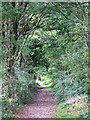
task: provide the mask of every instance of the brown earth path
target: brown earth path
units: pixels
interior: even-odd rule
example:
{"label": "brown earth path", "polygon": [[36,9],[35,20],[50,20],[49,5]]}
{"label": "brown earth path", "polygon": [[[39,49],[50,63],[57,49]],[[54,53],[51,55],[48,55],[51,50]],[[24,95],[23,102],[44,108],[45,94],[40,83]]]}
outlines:
{"label": "brown earth path", "polygon": [[18,118],[54,118],[54,114],[57,106],[57,101],[53,96],[53,92],[44,88],[42,89],[40,89],[37,95],[33,97],[32,101],[27,105],[26,105],[24,109],[18,113]]}

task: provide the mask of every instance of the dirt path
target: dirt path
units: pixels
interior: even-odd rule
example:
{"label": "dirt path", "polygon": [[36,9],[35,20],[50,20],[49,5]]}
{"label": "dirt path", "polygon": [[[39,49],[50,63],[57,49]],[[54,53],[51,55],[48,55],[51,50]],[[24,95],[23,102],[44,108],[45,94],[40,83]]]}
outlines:
{"label": "dirt path", "polygon": [[19,112],[19,118],[54,118],[54,116],[55,110],[57,106],[57,102],[55,98],[53,96],[53,92],[45,89],[40,89],[40,90],[36,96],[34,96],[34,97],[30,103],[30,104],[27,105],[23,110]]}

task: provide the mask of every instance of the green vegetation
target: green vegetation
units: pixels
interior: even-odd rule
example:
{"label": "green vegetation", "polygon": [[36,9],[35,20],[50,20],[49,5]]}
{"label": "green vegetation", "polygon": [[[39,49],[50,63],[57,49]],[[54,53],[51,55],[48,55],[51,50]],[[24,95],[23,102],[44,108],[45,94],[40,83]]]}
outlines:
{"label": "green vegetation", "polygon": [[[2,78],[2,117],[5,118],[9,117],[13,117],[15,112],[23,107],[38,91],[40,85],[54,91],[54,95],[58,100],[58,107],[55,114],[55,118],[76,118],[81,116],[83,118],[88,117],[87,104],[87,98],[89,102],[90,89],[89,85],[90,71],[90,45],[89,32],[90,22],[89,20],[90,16],[90,12],[89,10],[90,6],[90,2],[79,3],[81,2],[69,3],[52,2],[46,3],[43,2],[39,3],[25,2],[27,3],[19,2],[9,2],[0,4],[0,11],[2,8],[2,35],[0,41],[1,46],[0,47],[0,59],[1,57],[0,66],[0,78]],[[81,111],[85,108],[84,112]],[[78,101],[78,97],[81,97]],[[67,111],[69,106],[69,112]],[[85,97],[85,99],[82,98]],[[77,99],[75,100],[72,99]]]}
{"label": "green vegetation", "polygon": [[84,96],[79,96],[71,98],[68,99],[70,100],[65,101],[60,103],[55,114],[55,117],[58,118],[87,118],[88,116],[87,112],[88,113],[87,99],[86,96],[82,95]]}

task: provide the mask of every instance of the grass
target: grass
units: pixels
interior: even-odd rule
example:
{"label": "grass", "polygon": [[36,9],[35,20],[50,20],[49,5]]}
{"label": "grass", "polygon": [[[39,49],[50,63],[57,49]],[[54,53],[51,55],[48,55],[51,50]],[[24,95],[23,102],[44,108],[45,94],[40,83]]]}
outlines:
{"label": "grass", "polygon": [[51,90],[52,92],[52,86],[48,86],[50,87],[44,87],[48,90]]}
{"label": "grass", "polygon": [[56,118],[87,118],[88,116],[87,115],[88,111],[87,100],[86,100],[82,98],[80,99],[79,99],[77,103],[73,103],[72,105],[67,105],[67,103],[66,105],[67,101],[61,102],[60,103],[57,108],[56,110],[55,117]]}

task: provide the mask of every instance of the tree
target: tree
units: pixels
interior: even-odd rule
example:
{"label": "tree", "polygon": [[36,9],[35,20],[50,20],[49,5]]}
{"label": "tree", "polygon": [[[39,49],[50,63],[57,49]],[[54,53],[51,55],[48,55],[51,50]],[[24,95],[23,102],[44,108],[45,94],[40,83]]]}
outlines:
{"label": "tree", "polygon": [[[36,87],[35,79],[39,76],[43,76],[45,75],[49,77],[53,83],[53,87],[56,95],[59,99],[67,97],[68,92],[71,96],[74,95],[88,93],[88,89],[87,87],[89,82],[87,74],[87,64],[90,60],[87,61],[87,59],[90,55],[89,34],[87,28],[89,28],[89,23],[88,18],[89,14],[88,11],[89,7],[89,3],[81,3],[77,2],[73,3],[60,3],[55,2],[43,3],[34,3],[14,2],[10,2],[6,3],[2,3],[3,14],[2,15],[2,38],[1,42],[3,51],[1,55],[3,58],[8,70],[7,73],[10,79],[8,79],[8,83],[5,81],[4,85],[10,87],[9,93],[9,97],[12,97],[12,93],[10,93],[12,87],[14,92],[14,97],[17,96],[17,103],[21,104],[20,101],[24,101],[26,96],[24,95],[27,93],[35,89]],[[28,91],[29,86],[32,86],[30,91]],[[75,90],[76,89],[79,91],[75,92]],[[82,89],[79,89],[81,85]],[[88,49],[88,54],[86,53]],[[13,81],[10,86],[11,81]],[[14,88],[15,84],[15,90]]]}

